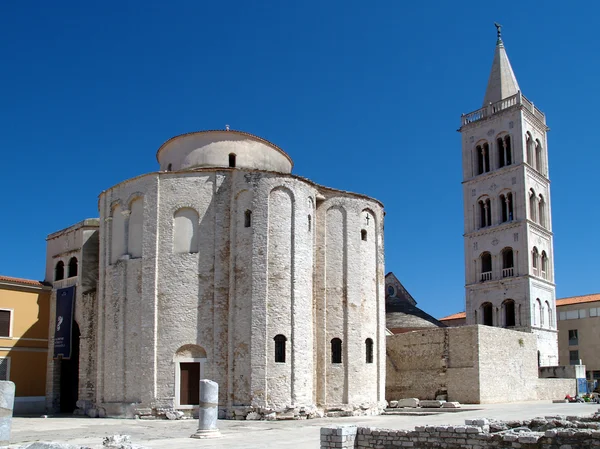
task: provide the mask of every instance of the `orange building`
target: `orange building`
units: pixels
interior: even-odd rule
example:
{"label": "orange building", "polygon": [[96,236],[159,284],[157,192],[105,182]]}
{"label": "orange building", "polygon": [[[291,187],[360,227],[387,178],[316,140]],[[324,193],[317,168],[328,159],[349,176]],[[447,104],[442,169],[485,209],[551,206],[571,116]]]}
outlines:
{"label": "orange building", "polygon": [[0,276],[0,380],[11,380],[16,386],[14,414],[42,413],[45,409],[46,369],[48,348],[49,310],[51,287],[40,282],[32,280]]}

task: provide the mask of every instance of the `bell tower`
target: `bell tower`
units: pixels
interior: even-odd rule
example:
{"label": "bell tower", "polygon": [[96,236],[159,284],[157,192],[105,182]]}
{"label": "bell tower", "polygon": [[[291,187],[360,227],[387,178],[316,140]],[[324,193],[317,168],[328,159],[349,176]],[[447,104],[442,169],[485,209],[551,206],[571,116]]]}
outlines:
{"label": "bell tower", "polygon": [[461,117],[464,214],[464,234],[466,313],[467,324],[481,324],[507,328],[536,334],[538,343],[538,363],[542,366],[558,365],[558,356],[550,192],[548,165],[546,117],[535,105],[522,94],[508,58],[502,38],[500,25],[496,24],[497,39],[491,71],[482,108]]}

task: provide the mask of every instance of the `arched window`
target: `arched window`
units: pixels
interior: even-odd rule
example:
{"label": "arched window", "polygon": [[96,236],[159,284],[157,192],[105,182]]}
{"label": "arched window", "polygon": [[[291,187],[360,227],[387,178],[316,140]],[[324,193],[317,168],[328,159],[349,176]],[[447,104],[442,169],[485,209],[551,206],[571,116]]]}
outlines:
{"label": "arched window", "polygon": [[530,218],[533,222],[537,221],[537,200],[535,192],[533,189],[530,189],[529,194],[529,200]]}
{"label": "arched window", "polygon": [[541,173],[543,164],[542,157],[542,147],[540,141],[536,139],[535,144],[535,163],[536,163],[535,167],[537,171]]}
{"label": "arched window", "polygon": [[484,198],[479,201],[480,223],[480,228],[491,226],[492,222],[491,207],[491,200],[488,198]]}
{"label": "arched window", "polygon": [[68,268],[68,277],[73,277],[77,276],[78,272],[78,261],[76,257],[72,257],[69,261]]}
{"label": "arched window", "polygon": [[514,257],[512,248],[505,248],[502,252],[502,259],[503,267],[502,274],[503,278],[510,277],[514,276]]}
{"label": "arched window", "polygon": [[490,171],[489,154],[489,146],[487,142],[476,146],[477,166],[477,174],[481,174],[486,173]]}
{"label": "arched window", "polygon": [[117,204],[112,211],[111,237],[111,252],[110,256],[111,264],[115,263],[124,255],[127,250],[126,235],[126,223],[123,209],[121,205]]}
{"label": "arched window", "polygon": [[506,165],[511,165],[513,160],[512,154],[512,150],[511,139],[509,135],[505,135],[504,138],[504,147],[505,155]]}
{"label": "arched window", "polygon": [[176,211],[174,215],[173,244],[173,253],[198,253],[198,231],[199,215],[193,208],[184,208]]}
{"label": "arched window", "polygon": [[534,246],[532,252],[532,263],[533,273],[536,277],[538,275],[539,257],[539,253],[537,247]]}
{"label": "arched window", "polygon": [[172,165],[170,162],[167,167],[167,170],[165,171],[169,172],[172,171]]}
{"label": "arched window", "polygon": [[554,318],[552,309],[549,302],[547,300],[545,303],[545,309],[547,312],[547,323],[549,328],[555,327],[554,326]]}
{"label": "arched window", "polygon": [[548,259],[547,255],[545,251],[542,251],[541,256],[541,276],[545,279],[549,278],[548,277]]}
{"label": "arched window", "polygon": [[335,364],[339,364],[342,363],[342,343],[341,339],[337,338],[333,338],[331,341],[331,362]]}
{"label": "arched window", "polygon": [[244,227],[251,227],[252,223],[252,211],[250,210],[246,210],[244,216]]}
{"label": "arched window", "polygon": [[366,359],[366,363],[373,363],[373,341],[371,338],[367,338],[365,341]]}
{"label": "arched window", "polygon": [[131,258],[138,258],[142,257],[143,225],[143,199],[139,197],[130,202],[130,212],[128,227],[128,253]]}
{"label": "arched window", "polygon": [[502,222],[508,222],[513,220],[513,208],[512,193],[508,191],[508,193],[500,195],[501,212]]}
{"label": "arched window", "polygon": [[492,279],[492,258],[490,252],[485,252],[480,255],[481,263],[481,281],[487,281]]}
{"label": "arched window", "polygon": [[286,344],[287,338],[283,335],[279,334],[274,337],[275,347],[275,363],[285,363],[286,359]]}
{"label": "arched window", "polygon": [[483,324],[489,326],[493,326],[493,307],[491,303],[487,302],[487,303],[482,304],[481,309],[482,307],[483,323]]}
{"label": "arched window", "polygon": [[55,273],[54,280],[56,281],[65,279],[64,278],[64,262],[62,261],[58,261],[55,267]]}
{"label": "arched window", "polygon": [[543,322],[544,314],[543,307],[541,302],[539,298],[537,298],[536,300],[537,312],[538,313],[537,320],[538,324],[539,322],[540,327],[543,327],[544,325],[544,320]]}
{"label": "arched window", "polygon": [[498,151],[498,166],[499,168],[510,165],[512,164],[511,143],[509,135],[505,135],[497,138],[496,140]]}
{"label": "arched window", "polygon": [[529,165],[533,167],[533,139],[529,131],[526,135],[526,149],[527,155],[526,153],[527,162]]}
{"label": "arched window", "polygon": [[507,299],[509,300],[504,301],[503,305],[504,311],[504,321],[505,327],[511,327],[516,325],[515,312],[515,302],[511,299]]}
{"label": "arched window", "polygon": [[361,232],[361,240],[363,241],[367,241],[367,231],[364,229],[362,229]]}
{"label": "arched window", "polygon": [[235,168],[236,166],[236,154],[232,153],[230,153],[229,156],[229,167],[231,168]]}
{"label": "arched window", "polygon": [[546,216],[545,209],[545,201],[542,195],[540,193],[539,198],[538,209],[539,211],[538,216],[538,220],[539,224],[545,227]]}

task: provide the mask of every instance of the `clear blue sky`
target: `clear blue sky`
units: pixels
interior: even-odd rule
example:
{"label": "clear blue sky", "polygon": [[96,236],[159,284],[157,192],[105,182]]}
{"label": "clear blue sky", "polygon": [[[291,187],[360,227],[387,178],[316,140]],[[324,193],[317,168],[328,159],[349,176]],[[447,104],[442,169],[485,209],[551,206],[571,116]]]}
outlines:
{"label": "clear blue sky", "polygon": [[368,194],[381,200],[386,206],[386,271],[393,271],[425,310],[438,317],[464,309],[463,231],[461,177],[460,115],[481,107],[495,45],[494,20],[503,24],[503,38],[522,91],[548,116],[557,297],[600,292],[597,167],[600,163],[597,129],[599,94],[598,22],[600,3],[588,1],[573,6],[563,1],[527,2],[271,1],[155,1],[0,1],[0,121],[3,170],[0,180],[3,203],[0,225],[0,274],[37,279],[44,278],[45,236],[88,217],[97,217],[97,194],[121,181],[157,169],[155,151],[169,137],[191,131],[230,127],[262,136],[282,147],[295,161],[294,173],[331,187]]}

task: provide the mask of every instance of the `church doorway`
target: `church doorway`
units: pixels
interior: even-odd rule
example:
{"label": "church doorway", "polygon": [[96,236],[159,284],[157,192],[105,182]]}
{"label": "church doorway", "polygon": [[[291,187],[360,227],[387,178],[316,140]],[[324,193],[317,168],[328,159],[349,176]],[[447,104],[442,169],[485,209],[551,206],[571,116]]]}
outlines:
{"label": "church doorway", "polygon": [[176,353],[174,358],[175,370],[175,407],[181,409],[190,409],[199,406],[200,380],[204,378],[204,365],[206,361],[206,352],[202,347],[195,345],[184,345]]}
{"label": "church doorway", "polygon": [[71,357],[69,360],[63,359],[59,359],[60,367],[60,413],[72,413],[76,408],[76,403],[78,399],[79,369],[79,358],[80,332],[78,324],[73,320],[72,335],[72,343]]}

